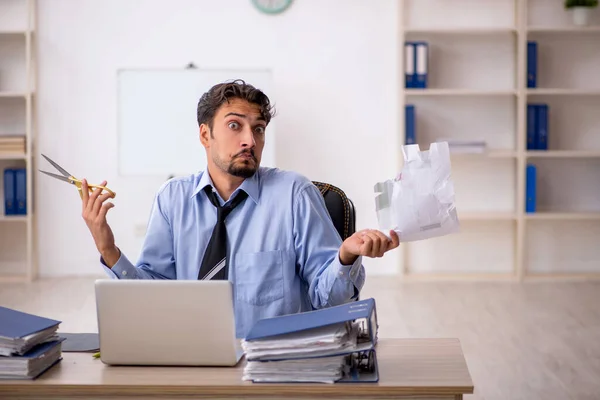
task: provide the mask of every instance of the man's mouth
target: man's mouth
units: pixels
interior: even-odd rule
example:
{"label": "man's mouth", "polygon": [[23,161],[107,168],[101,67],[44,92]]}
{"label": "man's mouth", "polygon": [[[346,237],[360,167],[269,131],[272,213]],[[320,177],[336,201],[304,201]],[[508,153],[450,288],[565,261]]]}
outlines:
{"label": "man's mouth", "polygon": [[254,155],[248,152],[244,152],[237,156],[238,157],[244,159],[248,159],[255,160],[255,159]]}

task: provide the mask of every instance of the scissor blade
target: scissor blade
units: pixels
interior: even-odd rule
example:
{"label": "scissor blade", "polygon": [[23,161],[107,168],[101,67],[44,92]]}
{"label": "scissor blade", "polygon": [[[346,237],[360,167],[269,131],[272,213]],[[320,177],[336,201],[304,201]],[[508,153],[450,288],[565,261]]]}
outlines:
{"label": "scissor blade", "polygon": [[[72,175],[69,173],[56,163],[52,160],[43,154],[40,154],[49,162],[60,172],[66,177],[68,177]],[[41,172],[43,172],[42,170]]]}
{"label": "scissor blade", "polygon": [[43,171],[39,171],[54,178],[64,181],[68,183],[74,183],[67,177],[56,174]]}

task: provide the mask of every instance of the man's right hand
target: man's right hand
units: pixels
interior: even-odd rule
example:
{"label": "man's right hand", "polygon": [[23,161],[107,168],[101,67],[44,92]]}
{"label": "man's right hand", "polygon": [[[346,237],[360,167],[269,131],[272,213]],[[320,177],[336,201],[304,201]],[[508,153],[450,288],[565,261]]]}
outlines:
{"label": "man's right hand", "polygon": [[[109,209],[115,206],[114,204],[106,201],[111,195],[107,192],[101,194],[102,189],[95,189],[90,195],[88,187],[87,180],[82,179],[82,215],[94,239],[96,246],[107,266],[111,267],[115,265],[120,256],[120,250],[116,247],[113,233],[107,222],[106,216]],[[106,186],[107,182],[103,181],[99,186]]]}

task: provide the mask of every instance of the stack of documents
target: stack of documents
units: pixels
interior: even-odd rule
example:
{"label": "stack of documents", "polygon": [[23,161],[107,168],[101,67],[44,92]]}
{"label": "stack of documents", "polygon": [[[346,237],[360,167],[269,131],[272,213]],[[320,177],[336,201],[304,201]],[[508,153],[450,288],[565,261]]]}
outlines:
{"label": "stack of documents", "polygon": [[38,376],[60,360],[62,339],[56,334],[60,321],[50,319],[6,308],[0,306],[0,379],[32,379]]}
{"label": "stack of documents", "polygon": [[323,383],[346,382],[376,382],[378,378],[375,350],[377,339],[377,321],[374,298],[320,310],[259,320],[242,343],[247,362],[244,371],[243,379],[255,382],[318,382]]}
{"label": "stack of documents", "polygon": [[25,136],[0,135],[0,154],[8,155],[15,154],[25,154]]}

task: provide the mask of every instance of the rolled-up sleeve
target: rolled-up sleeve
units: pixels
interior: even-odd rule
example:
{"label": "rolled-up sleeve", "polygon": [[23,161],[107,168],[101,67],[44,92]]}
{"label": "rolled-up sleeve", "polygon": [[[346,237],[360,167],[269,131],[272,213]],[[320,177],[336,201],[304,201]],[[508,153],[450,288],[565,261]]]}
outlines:
{"label": "rolled-up sleeve", "polygon": [[342,265],[339,256],[339,251],[342,241],[329,215],[322,195],[314,185],[307,185],[299,193],[294,202],[294,239],[300,276],[307,282],[312,305],[315,309],[346,303],[357,298],[364,284],[365,278],[365,270],[362,264],[362,257],[358,257],[352,265]]}

